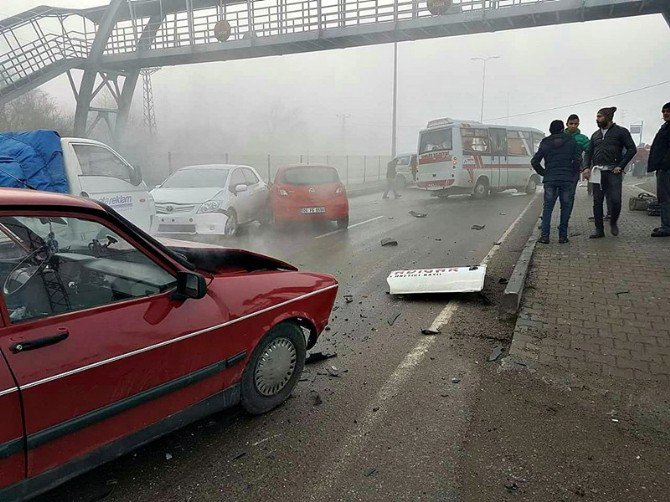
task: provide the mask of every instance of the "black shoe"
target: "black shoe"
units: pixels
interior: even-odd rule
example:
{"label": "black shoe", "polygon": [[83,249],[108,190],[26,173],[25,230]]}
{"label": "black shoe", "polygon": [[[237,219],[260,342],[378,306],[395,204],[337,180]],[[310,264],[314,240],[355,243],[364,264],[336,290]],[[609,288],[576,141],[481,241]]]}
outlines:
{"label": "black shoe", "polygon": [[589,236],[590,239],[594,239],[603,238],[605,237],[604,231],[600,230],[598,230]]}
{"label": "black shoe", "polygon": [[595,217],[593,216],[591,216],[589,217],[588,218],[589,221],[594,221],[595,219]]}
{"label": "black shoe", "polygon": [[611,226],[611,232],[613,236],[618,236],[619,234],[619,229],[616,223],[612,223]]}
{"label": "black shoe", "polygon": [[656,229],[651,233],[651,237],[670,237],[670,231],[667,231],[661,228],[657,229]]}
{"label": "black shoe", "polygon": [[569,243],[569,239],[566,237],[560,237],[558,243],[559,241],[559,244]]}
{"label": "black shoe", "polygon": [[547,236],[541,236],[537,241],[538,243],[545,244],[549,244],[550,242],[550,238]]}

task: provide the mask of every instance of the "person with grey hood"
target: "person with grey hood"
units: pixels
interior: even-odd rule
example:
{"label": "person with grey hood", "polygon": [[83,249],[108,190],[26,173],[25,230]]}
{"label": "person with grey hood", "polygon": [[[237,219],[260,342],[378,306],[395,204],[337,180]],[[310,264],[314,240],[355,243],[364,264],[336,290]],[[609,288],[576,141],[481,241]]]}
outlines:
{"label": "person with grey hood", "polygon": [[[550,125],[550,135],[541,141],[537,152],[530,161],[534,170],[543,177],[544,189],[544,205],[542,219],[540,243],[546,244],[550,243],[550,229],[552,212],[557,199],[560,199],[561,208],[559,230],[559,243],[568,243],[568,224],[574,203],[575,191],[575,181],[579,175],[581,164],[581,149],[573,136],[565,132],[564,123],[560,120],[554,120]],[[540,164],[544,159],[544,167]]]}
{"label": "person with grey hood", "polygon": [[625,166],[635,157],[637,149],[629,131],[623,127],[616,125],[613,120],[616,107],[601,108],[597,114],[596,121],[599,129],[592,135],[589,146],[585,154],[585,167],[584,174],[593,184],[593,203],[595,232],[589,237],[593,239],[605,237],[604,226],[603,203],[607,198],[608,206],[611,210],[610,217],[611,234],[616,237],[619,233],[618,222],[621,211],[622,186]]}

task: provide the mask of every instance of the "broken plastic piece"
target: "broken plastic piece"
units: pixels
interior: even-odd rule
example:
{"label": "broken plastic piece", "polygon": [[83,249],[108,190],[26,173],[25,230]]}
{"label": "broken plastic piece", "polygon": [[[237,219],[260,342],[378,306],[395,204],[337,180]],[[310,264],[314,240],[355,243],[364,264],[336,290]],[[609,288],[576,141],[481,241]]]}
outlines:
{"label": "broken plastic piece", "polygon": [[417,218],[423,218],[427,216],[427,213],[420,213],[412,210],[408,212],[410,213],[409,214]]}
{"label": "broken plastic piece", "polygon": [[476,230],[480,230],[484,229],[486,225],[472,225],[471,229]]}
{"label": "broken plastic piece", "polygon": [[390,326],[394,326],[393,325],[397,319],[401,316],[401,313],[397,313],[397,314],[392,315],[387,321]]}
{"label": "broken plastic piece", "polygon": [[478,292],[483,289],[487,266],[481,265],[476,267],[456,267],[432,269],[402,270],[392,271],[387,278],[391,294],[451,293],[464,292]]}
{"label": "broken plastic piece", "polygon": [[424,335],[438,335],[442,333],[438,330],[435,330],[427,328],[428,329],[422,329],[421,332]]}
{"label": "broken plastic piece", "polygon": [[384,246],[397,246],[398,244],[398,242],[396,240],[388,238],[385,238],[381,240],[381,245]]}
{"label": "broken plastic piece", "polygon": [[305,360],[305,364],[311,364],[332,358],[337,357],[337,353],[312,352]]}
{"label": "broken plastic piece", "polygon": [[497,360],[504,353],[505,349],[502,345],[497,345],[492,351],[488,358],[488,362],[493,362]]}

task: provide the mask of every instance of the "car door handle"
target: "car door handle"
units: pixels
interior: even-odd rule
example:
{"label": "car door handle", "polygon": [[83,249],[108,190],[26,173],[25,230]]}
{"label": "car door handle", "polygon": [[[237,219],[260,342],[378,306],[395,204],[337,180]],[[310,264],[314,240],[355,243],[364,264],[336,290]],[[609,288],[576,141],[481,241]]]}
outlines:
{"label": "car door handle", "polygon": [[34,340],[18,342],[10,346],[10,350],[14,353],[24,352],[37,349],[55,344],[61,342],[69,337],[69,332],[63,331],[58,334],[36,339]]}

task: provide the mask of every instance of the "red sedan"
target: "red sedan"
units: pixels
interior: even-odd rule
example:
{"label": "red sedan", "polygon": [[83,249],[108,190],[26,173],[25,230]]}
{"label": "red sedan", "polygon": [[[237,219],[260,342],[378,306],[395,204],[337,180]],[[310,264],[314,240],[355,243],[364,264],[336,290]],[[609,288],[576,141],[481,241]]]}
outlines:
{"label": "red sedan", "polygon": [[197,419],[240,402],[252,414],[263,413],[279,405],[290,395],[303,369],[306,350],[314,344],[327,323],[337,291],[337,281],[330,276],[300,271],[285,262],[250,252],[174,241],[164,244],[147,235],[106,206],[91,200],[25,190],[0,189],[0,500],[18,500],[40,493],[78,474]]}
{"label": "red sedan", "polygon": [[293,221],[301,222],[331,220],[337,222],[337,227],[341,229],[347,229],[349,221],[349,206],[346,190],[339,178],[337,171],[332,167],[324,165],[292,165],[279,168],[276,174],[270,197],[273,216],[275,223],[280,224]]}

